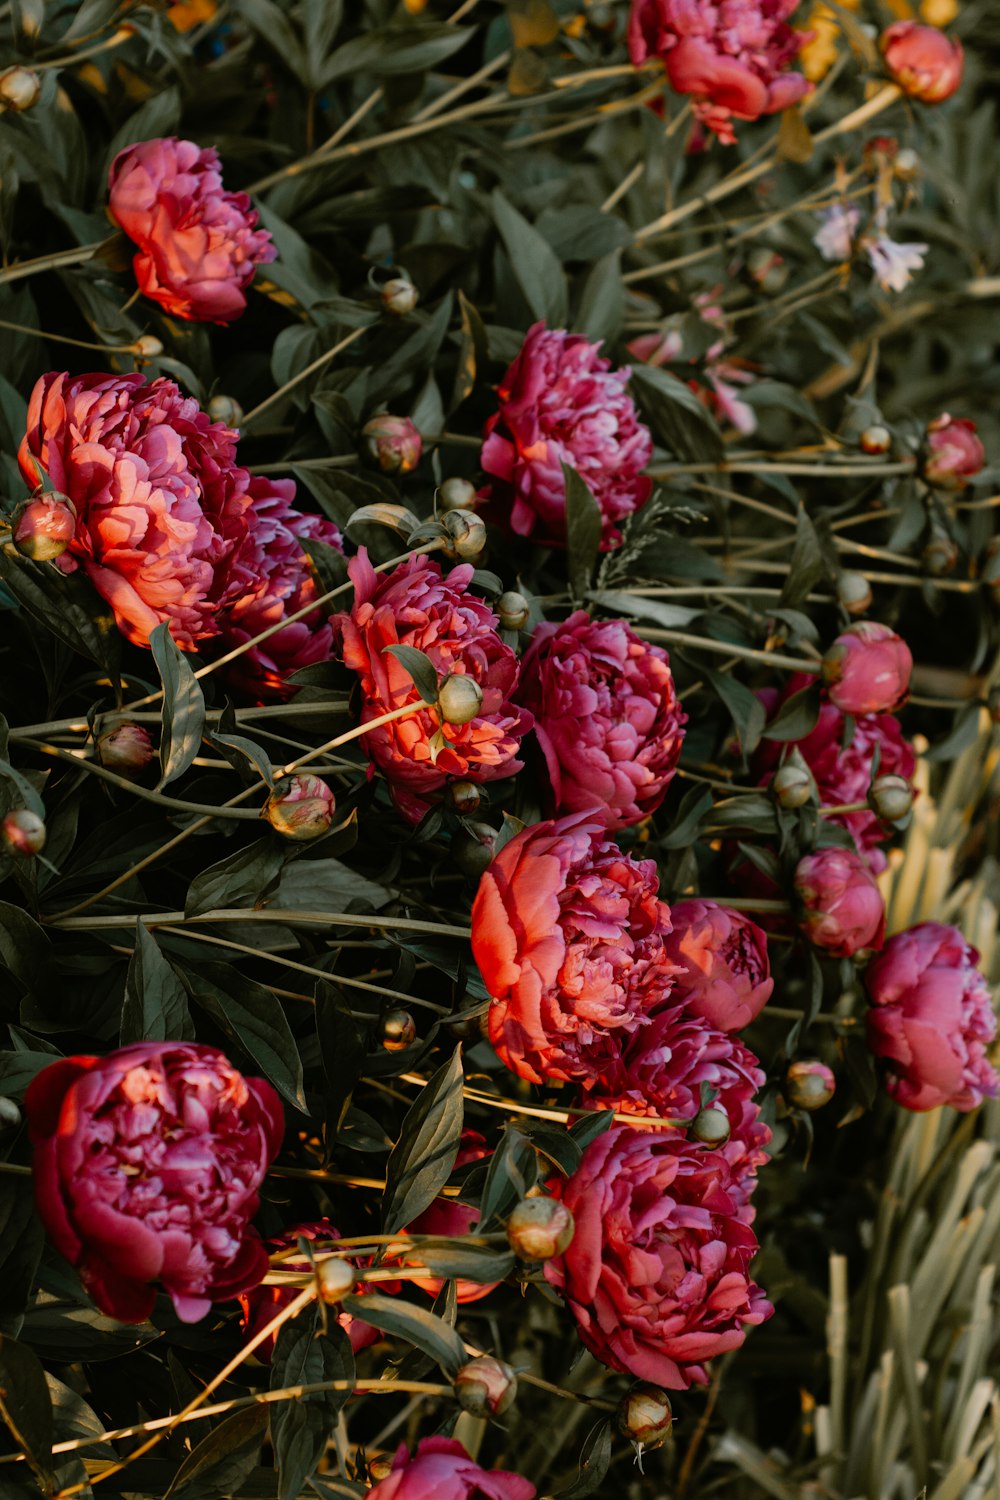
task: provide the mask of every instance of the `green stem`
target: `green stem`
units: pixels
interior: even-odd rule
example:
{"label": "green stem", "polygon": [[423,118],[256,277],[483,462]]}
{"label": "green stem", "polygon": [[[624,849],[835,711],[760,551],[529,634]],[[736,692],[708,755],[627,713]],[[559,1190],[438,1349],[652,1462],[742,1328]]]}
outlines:
{"label": "green stem", "polygon": [[144,913],[124,912],[118,915],[75,918],[57,916],[46,918],[46,925],[63,930],[116,930],[133,925],[140,920],[149,928],[164,926],[180,927],[230,922],[263,922],[305,927],[334,927],[365,928],[378,931],[419,933],[468,940],[471,936],[471,928],[422,921],[394,916],[384,917],[368,914],[344,914],[313,910],[286,909],[274,907],[262,909],[221,909],[187,917],[183,911]]}
{"label": "green stem", "polygon": [[99,242],[59,252],[16,263],[0,270],[0,284],[6,284],[45,271],[83,263],[92,259],[117,237],[117,234]]}
{"label": "green stem", "polygon": [[368,329],[367,325],[356,329],[296,374],[276,391],[266,398],[244,416],[240,425],[240,432],[244,433],[249,425],[262,413],[304,380],[324,367],[345,349],[358,340]]}
{"label": "green stem", "polygon": [[19,742],[38,752],[58,758],[92,774],[124,791],[172,811],[189,813],[209,817],[222,817],[238,820],[257,820],[260,813],[251,809],[230,809],[220,806],[216,807],[170,797],[135,783],[108,770],[92,759],[84,759],[73,752],[46,742],[22,738]]}
{"label": "green stem", "polygon": [[803,672],[816,675],[817,665],[815,661],[787,656],[779,653],[760,650],[710,638],[694,636],[684,632],[665,629],[644,627],[643,634],[648,640],[669,642],[692,649],[699,649],[722,655],[757,661],[792,672]]}

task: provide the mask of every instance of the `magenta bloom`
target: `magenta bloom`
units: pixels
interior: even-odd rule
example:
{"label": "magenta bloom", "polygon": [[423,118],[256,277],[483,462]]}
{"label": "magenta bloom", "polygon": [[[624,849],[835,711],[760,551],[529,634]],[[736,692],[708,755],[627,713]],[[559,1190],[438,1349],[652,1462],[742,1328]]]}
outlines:
{"label": "magenta bloom", "polygon": [[76,534],[56,564],[67,573],[81,566],[113,611],[120,631],[134,644],[148,647],[151,630],[166,621],[177,645],[186,651],[220,633],[219,612],[258,585],[250,539],[252,498],[249,473],[236,463],[236,432],[219,423],[212,423],[193,398],[184,397],[173,382],[160,378],[148,384],[142,374],[73,376],[52,371],[36,383],[29,403],[27,431],[17,455],[22,473],[32,489],[39,481],[38,465],[77,508]]}
{"label": "magenta bloom", "polygon": [[497,633],[498,618],[482,599],[466,591],[474,570],[470,564],[459,565],[444,577],[438,564],[423,556],[410,559],[385,577],[376,574],[363,548],[348,566],[356,597],[351,614],[339,616],[344,663],[360,675],[363,723],[396,708],[419,701],[419,694],[402,662],[387,647],[400,644],[419,649],[429,656],[441,681],[447,674],[470,675],[483,692],[479,713],[465,724],[442,723],[436,710],[429,707],[372,731],[363,738],[368,754],[385,775],[398,808],[412,822],[416,824],[449,781],[462,779],[482,783],[513,775],[523,764],[517,757],[521,739],[532,726],[531,716],[510,701],[518,682],[518,659]]}
{"label": "magenta bloom", "polygon": [[633,0],[628,27],[629,54],[637,66],[656,56],[664,63],[671,87],[678,93],[692,95],[695,118],[727,145],[735,142],[733,119],[752,121],[790,106],[811,91],[812,85],[799,73],[785,71],[811,35],[793,30],[787,23],[799,0]]}
{"label": "magenta bloom", "polygon": [[868,1044],[875,1056],[886,1062],[885,1088],[902,1107],[918,1112],[944,1105],[966,1112],[1000,1093],[1000,1078],[985,1056],[997,1026],[988,985],[976,966],[980,956],[955,927],[926,921],[890,938],[881,954],[868,965],[864,979],[873,1005],[867,1016]]}
{"label": "magenta bloom", "polygon": [[533,1500],[537,1490],[528,1480],[512,1472],[496,1470],[485,1471],[478,1466],[458,1441],[439,1436],[419,1440],[414,1456],[409,1458],[405,1444],[397,1450],[389,1476],[379,1481],[368,1493],[368,1500]]}
{"label": "magenta bloom", "polygon": [[229,323],[246,309],[246,292],[258,264],[274,261],[277,252],[267,231],[257,228],[258,216],[247,195],[223,190],[220,161],[215,148],[201,149],[194,143],[169,137],[129,145],[114,158],[109,175],[109,213],[138,248],[132,263],[141,291],[172,315],[189,321]]}
{"label": "magenta bloom", "polygon": [[747,1276],[758,1243],[744,1215],[745,1202],[724,1154],[668,1132],[644,1132],[623,1124],[605,1132],[588,1146],[574,1175],[549,1186],[575,1215],[575,1234],[565,1254],[544,1264],[546,1279],[564,1293],[585,1346],[604,1364],[670,1390],[706,1383],[705,1361],[743,1344],[747,1326],[761,1323],[773,1312],[762,1291]]}
{"label": "magenta bloom", "polygon": [[61,1059],[42,1070],[27,1089],[25,1104],[33,1150],[37,1210],[55,1246],[78,1271],[92,1299],[103,1312],[124,1322],[142,1322],[152,1312],[156,1283],[170,1296],[181,1321],[194,1322],[205,1316],[213,1302],[234,1298],[257,1285],[268,1270],[268,1256],[250,1221],[258,1208],[258,1190],[281,1143],[284,1125],[281,1104],[268,1082],[243,1076],[215,1048],[189,1043],[141,1043],[122,1048],[103,1058],[84,1056]]}
{"label": "magenta bloom", "polygon": [[912,20],[902,20],[887,27],[880,39],[880,47],[888,70],[892,78],[906,94],[925,103],[942,102],[953,95],[961,84],[964,67],[964,52],[960,41],[950,38],[936,26],[920,24]]}
{"label": "magenta bloom", "polygon": [[576,1080],[589,1087],[596,1083],[615,1048],[670,996],[676,971],[665,955],[664,938],[670,930],[670,909],[659,899],[655,862],[633,860],[608,840],[600,817],[592,812],[530,826],[506,844],[483,875],[472,909],[472,949],[493,1002],[489,1014],[489,1038],[510,1070],[534,1082]]}
{"label": "magenta bloom", "polygon": [[872,621],[862,621],[848,627],[836,640],[823,659],[823,672],[830,700],[842,713],[856,716],[886,713],[899,708],[906,701],[912,668],[912,656],[906,642],[888,627]]}
{"label": "magenta bloom", "polygon": [[765,932],[746,915],[709,900],[691,898],[675,904],[671,910],[672,930],[664,940],[665,954],[677,968],[674,997],[688,1014],[705,1019],[712,1027],[725,1032],[742,1030],[758,1015],[773,991]]}
{"label": "magenta bloom", "polygon": [[800,860],[795,873],[795,891],[802,905],[800,924],[810,942],[833,956],[849,957],[863,949],[881,947],[884,939],[885,907],[876,881],[865,859],[854,850],[831,846],[822,848]]}
{"label": "magenta bloom", "polygon": [[[316,540],[343,552],[342,536],[334,524],[316,515],[299,513],[292,504],[296,490],[294,481],[251,478],[248,490],[253,502],[248,563],[258,584],[233,601],[219,618],[222,632],[220,647],[224,654],[307,606],[319,595],[302,540]],[[317,610],[288,625],[239,657],[226,669],[226,678],[245,694],[264,700],[283,700],[295,691],[286,682],[292,674],[312,664],[330,659],[333,646],[333,625]]]}
{"label": "magenta bloom", "polygon": [[624,620],[596,622],[578,610],[563,623],[538,626],[522,662],[520,700],[534,714],[536,734],[544,755],[556,813],[591,810],[598,805],[610,831],[641,821],[660,805],[674,773],[681,750],[686,719],[678,701],[666,651],[641,640]]}
{"label": "magenta bloom", "polygon": [[506,372],[499,389],[499,411],[487,421],[480,465],[492,480],[482,492],[495,514],[507,521],[514,532],[543,544],[566,544],[566,500],[562,462],[577,470],[591,489],[603,517],[602,548],[609,549],[621,544],[620,522],[647,503],[652,490],[652,480],[641,472],[650,460],[653,445],[649,431],[639,420],[627,387],[631,373],[628,368],[617,369],[598,353],[600,345],[538,322],[528,331],[521,351]]}
{"label": "magenta bloom", "polygon": [[923,467],[923,475],[929,483],[939,488],[959,490],[965,487],[969,480],[981,471],[985,462],[985,450],[978,436],[975,422],[969,419],[954,418],[945,412],[927,426],[927,453]]}

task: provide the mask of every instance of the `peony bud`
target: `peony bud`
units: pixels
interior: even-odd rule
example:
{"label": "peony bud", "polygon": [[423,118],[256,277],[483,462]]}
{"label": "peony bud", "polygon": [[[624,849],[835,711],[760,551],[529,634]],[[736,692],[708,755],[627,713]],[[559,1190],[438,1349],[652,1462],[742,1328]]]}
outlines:
{"label": "peony bud", "polygon": [[572,1241],[575,1227],[573,1216],[564,1204],[550,1197],[538,1196],[522,1200],[507,1219],[506,1228],[508,1243],[518,1257],[528,1261],[543,1261],[562,1254]]}
{"label": "peony bud", "polygon": [[155,359],[164,353],[164,347],[161,340],[151,335],[142,335],[134,342],[133,349],[136,356],[142,359]]}
{"label": "peony bud", "polygon": [[785,1093],[790,1103],[798,1109],[811,1112],[820,1109],[833,1098],[836,1088],[835,1077],[830,1067],[815,1059],[794,1062],[788,1069],[785,1082]]}
{"label": "peony bud", "polygon": [[76,510],[71,500],[58,492],[37,493],[17,507],[13,520],[13,539],[17,552],[33,561],[40,562],[52,561],[62,555],[74,537],[76,529]]}
{"label": "peony bud", "polygon": [[522,594],[515,591],[506,591],[498,598],[496,609],[501,627],[510,630],[521,630],[527,623],[530,616],[530,606]]}
{"label": "peony bud", "polygon": [[862,573],[853,571],[845,571],[838,576],[836,588],[838,601],[848,614],[855,615],[864,614],[872,603],[872,591],[868,581]]}
{"label": "peony bud", "polygon": [[474,509],[478,496],[475,486],[465,479],[455,477],[444,481],[437,490],[437,499],[438,509],[445,513],[455,510],[469,510]]}
{"label": "peony bud", "polygon": [[43,820],[35,813],[27,809],[18,809],[7,814],[0,825],[0,841],[9,853],[25,858],[39,854],[45,845],[46,837],[46,829]]}
{"label": "peony bud", "polygon": [[791,268],[781,255],[767,247],[761,246],[752,250],[747,257],[747,267],[751,277],[765,294],[773,295],[781,291],[787,282]]}
{"label": "peony bud", "polygon": [[3,1096],[0,1100],[0,1131],[14,1130],[20,1126],[22,1122],[21,1110],[13,1099]]}
{"label": "peony bud", "polygon": [[438,712],[443,721],[458,726],[472,722],[480,712],[483,700],[483,691],[474,677],[464,673],[449,673],[440,684],[437,703]]}
{"label": "peony bud", "polygon": [[325,834],[331,826],[336,804],[334,793],[323,780],[311,775],[295,775],[282,778],[275,784],[261,814],[280,835],[297,842],[309,841]]}
{"label": "peony bud", "polygon": [[210,398],[206,409],[209,416],[213,422],[221,422],[231,428],[238,429],[243,419],[243,410],[240,404],[231,396],[224,394],[218,394]]}
{"label": "peony bud", "polygon": [[949,413],[943,413],[928,425],[925,454],[922,472],[925,480],[933,486],[949,490],[960,490],[984,467],[985,451],[982,443],[976,434],[976,425],[972,420],[952,418]]}
{"label": "peony bud", "polygon": [[[368,1477],[372,1484],[378,1484],[383,1480],[389,1478],[393,1471],[393,1464],[391,1459],[385,1458],[375,1458],[368,1461]],[[404,0],[405,7],[409,13],[418,14],[425,4],[425,0]]]}
{"label": "peony bud", "polygon": [[381,287],[381,299],[383,307],[386,311],[399,316],[405,315],[413,311],[419,300],[419,294],[416,287],[408,278],[401,277],[389,280]]}
{"label": "peony bud", "polygon": [[361,430],[366,452],[382,471],[389,473],[407,474],[417,467],[422,453],[422,440],[419,432],[410,419],[383,413],[370,419]]}
{"label": "peony bud", "polygon": [[916,180],[921,174],[921,164],[918,152],[908,147],[900,150],[895,158],[894,169],[896,177],[903,182],[910,182]]}
{"label": "peony bud", "polygon": [[660,1446],[671,1436],[672,1424],[672,1409],[668,1393],[654,1384],[642,1382],[633,1386],[622,1398],[617,1408],[616,1423],[619,1433],[643,1449],[654,1449]]}
{"label": "peony bud", "polygon": [[446,791],[447,800],[457,813],[463,816],[469,817],[477,811],[482,801],[482,793],[480,787],[468,780],[461,780],[449,784]]}
{"label": "peony bud", "polygon": [[822,669],[830,700],[843,714],[858,715],[892,712],[903,704],[907,697],[912,666],[912,656],[905,642],[888,627],[878,623],[865,621],[851,626],[838,637],[823,658]]}
{"label": "peony bud", "polygon": [[952,96],[961,84],[964,64],[964,53],[960,42],[951,39],[935,27],[904,20],[891,25],[881,35],[880,46],[887,69],[894,82],[909,96],[929,104],[941,102]]}
{"label": "peony bud", "polygon": [[454,1387],[458,1403],[464,1410],[477,1417],[484,1418],[501,1416],[510,1408],[517,1394],[517,1379],[514,1370],[501,1360],[490,1356],[482,1356],[471,1360],[460,1368],[455,1378]]}
{"label": "peony bud", "polygon": [[98,760],[105,768],[127,776],[142,771],[154,757],[154,749],[151,737],[144,727],[124,720],[98,737],[96,747]]}
{"label": "peony bud", "polygon": [[888,429],[878,424],[867,427],[860,435],[859,444],[863,452],[869,455],[882,455],[890,451],[892,444],[892,436]]}
{"label": "peony bud", "polygon": [[0,73],[0,110],[10,110],[18,113],[31,109],[38,100],[41,90],[41,82],[38,73],[16,64]]}
{"label": "peony bud", "polygon": [[925,571],[932,577],[942,577],[952,573],[957,563],[959,554],[957,546],[949,536],[943,532],[934,535],[923,549],[922,558]]}
{"label": "peony bud", "polygon": [[773,775],[770,785],[771,793],[780,806],[787,809],[796,809],[809,803],[816,795],[816,785],[812,773],[798,750],[792,750],[784,762]]}
{"label": "peony bud", "polygon": [[731,1129],[728,1115],[724,1109],[716,1105],[710,1105],[698,1111],[691,1123],[689,1132],[698,1141],[709,1146],[716,1147],[724,1145],[730,1137]]}
{"label": "peony bud", "polygon": [[495,853],[497,830],[487,823],[476,821],[467,821],[454,835],[451,846],[452,858],[459,870],[470,878],[478,880],[492,861]]}
{"label": "peony bud", "polygon": [[335,1256],[331,1256],[316,1264],[316,1278],[319,1298],[327,1305],[334,1305],[351,1293],[356,1281],[356,1271],[348,1260]]}
{"label": "peony bud", "polygon": [[864,949],[881,946],[884,938],[885,918],[884,902],[874,876],[864,858],[853,849],[829,845],[801,858],[795,872],[795,890],[801,905],[800,926],[812,944],[832,956],[850,957]]}
{"label": "peony bud", "polygon": [[381,1042],[384,1049],[391,1052],[400,1051],[411,1045],[417,1038],[417,1027],[413,1017],[406,1009],[396,1008],[385,1013],[381,1020]]}
{"label": "peony bud", "polygon": [[868,804],[879,818],[886,822],[895,823],[905,818],[911,810],[913,799],[913,790],[911,784],[903,777],[892,773],[875,778],[868,794]]}
{"label": "peony bud", "polygon": [[442,523],[451,541],[442,545],[446,555],[454,559],[466,561],[477,558],[482,551],[486,541],[486,525],[479,516],[467,510],[462,509],[446,512]]}

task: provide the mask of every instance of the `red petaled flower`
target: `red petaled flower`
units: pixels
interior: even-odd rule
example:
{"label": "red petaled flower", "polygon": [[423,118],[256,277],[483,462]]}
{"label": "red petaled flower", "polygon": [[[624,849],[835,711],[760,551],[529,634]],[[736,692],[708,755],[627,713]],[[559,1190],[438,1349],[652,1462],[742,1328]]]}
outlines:
{"label": "red petaled flower", "polygon": [[641,473],[653,453],[649,430],[638,420],[633,402],[626,389],[632,372],[627,367],[618,369],[599,355],[600,345],[561,330],[550,330],[540,321],[529,330],[520,353],[508,369],[499,388],[499,411],[487,421],[480,465],[491,480],[482,493],[490,504],[490,514],[505,521],[515,533],[543,544],[566,545],[566,496],[562,463],[576,470],[587,483],[602,513],[602,548],[615,548],[622,542],[618,524],[645,504],[652,492],[652,480]]}
{"label": "red petaled flower", "polygon": [[147,1043],[124,1047],[103,1058],[84,1056],[60,1060],[42,1070],[26,1091],[25,1106],[34,1153],[35,1194],[39,1214],[56,1248],[75,1267],[100,1310],[124,1322],[142,1322],[153,1310],[156,1284],[169,1294],[182,1321],[195,1323],[209,1311],[212,1302],[231,1299],[257,1285],[268,1270],[268,1256],[250,1221],[258,1208],[258,1189],[281,1143],[284,1125],[281,1105],[271,1086],[261,1079],[244,1077],[215,1048],[189,1043]]}
{"label": "red petaled flower", "polygon": [[534,714],[536,735],[543,751],[556,813],[592,810],[597,804],[609,830],[624,828],[652,814],[664,799],[680,755],[686,719],[679,706],[666,650],[641,640],[624,620],[596,622],[579,610],[560,625],[546,624],[537,628],[522,663],[520,699]]}
{"label": "red petaled flower", "polygon": [[277,252],[267,231],[257,228],[258,216],[246,194],[224,191],[219,156],[213,148],[201,149],[195,143],[170,137],[132,144],[115,157],[109,176],[109,210],[112,218],[139,248],[132,262],[140,290],[172,315],[191,321],[229,323],[246,309],[246,290],[258,264],[274,261]]}
{"label": "red petaled flower", "polygon": [[599,815],[578,814],[528,827],[506,844],[483,875],[472,910],[472,950],[493,1001],[489,1014],[489,1038],[508,1068],[534,1082],[572,1079],[592,1087],[623,1040],[670,996],[676,970],[665,955],[664,938],[670,930],[670,910],[659,898],[655,862],[634,860],[608,841]]}
{"label": "red petaled flower", "polygon": [[773,988],[765,933],[748,916],[712,901],[695,898],[676,903],[671,909],[672,930],[663,943],[667,957],[677,968],[674,997],[689,1014],[703,1018],[720,1031],[739,1031],[751,1023],[769,999]]}
{"label": "red petaled flower", "polygon": [[437,563],[415,556],[383,578],[376,574],[363,548],[348,566],[356,597],[351,614],[338,617],[345,664],[360,675],[363,723],[408,704],[417,704],[421,698],[406,667],[387,647],[403,644],[426,653],[441,679],[450,674],[471,676],[483,692],[479,712],[465,724],[443,723],[430,707],[368,732],[363,739],[370,759],[384,772],[398,808],[412,822],[417,823],[450,780],[468,780],[480,783],[514,775],[523,765],[517,758],[522,737],[531,728],[531,716],[510,701],[518,681],[518,659],[497,633],[497,617],[483,600],[467,592],[474,570],[470,564],[457,566],[445,577]]}
{"label": "red petaled flower", "polygon": [[405,1444],[400,1446],[394,1457],[391,1473],[368,1492],[367,1500],[533,1500],[537,1490],[528,1480],[512,1472],[480,1469],[459,1441],[439,1436],[420,1439],[413,1457],[409,1456]]}
{"label": "red petaled flower", "polygon": [[724,1154],[668,1132],[645,1132],[623,1124],[605,1132],[588,1146],[574,1175],[549,1186],[571,1211],[576,1223],[574,1237],[564,1255],[545,1263],[545,1278],[565,1295],[584,1344],[603,1363],[670,1390],[707,1382],[706,1361],[743,1344],[747,1327],[763,1322],[773,1311],[760,1288],[749,1279],[748,1267],[758,1247],[744,1214],[745,1202]]}

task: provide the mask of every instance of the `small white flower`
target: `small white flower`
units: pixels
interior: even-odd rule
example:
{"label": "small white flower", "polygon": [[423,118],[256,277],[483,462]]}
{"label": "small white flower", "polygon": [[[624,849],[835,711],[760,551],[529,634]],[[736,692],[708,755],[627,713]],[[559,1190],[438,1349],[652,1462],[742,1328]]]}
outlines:
{"label": "small white flower", "polygon": [[844,262],[851,258],[854,237],[861,219],[861,212],[855,205],[838,203],[823,210],[821,214],[821,227],[813,237],[813,243],[825,260],[832,262]]}
{"label": "small white flower", "polygon": [[885,235],[865,241],[865,249],[879,286],[885,291],[902,292],[911,281],[911,273],[923,269],[924,257],[930,246],[925,243],[896,243]]}

